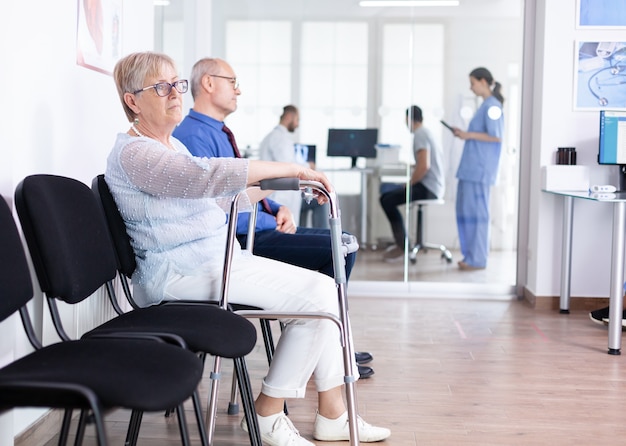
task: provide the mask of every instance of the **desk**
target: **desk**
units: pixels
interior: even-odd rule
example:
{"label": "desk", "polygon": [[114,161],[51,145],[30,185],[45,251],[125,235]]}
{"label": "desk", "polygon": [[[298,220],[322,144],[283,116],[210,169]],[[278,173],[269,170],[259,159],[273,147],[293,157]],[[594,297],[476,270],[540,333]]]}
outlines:
{"label": "desk", "polygon": [[612,241],[610,284],[610,302],[608,336],[608,354],[619,356],[621,347],[622,317],[623,309],[624,260],[626,229],[626,192],[612,194],[604,199],[585,191],[557,191],[543,189],[544,192],[562,196],[564,205],[563,212],[562,257],[560,284],[560,312],[565,314],[569,313],[569,307],[571,272],[571,255],[573,216],[573,206],[574,198],[591,200],[592,201],[613,203]]}
{"label": "desk", "polygon": [[356,167],[352,168],[332,169],[320,168],[320,170],[324,172],[344,172],[359,173],[360,175],[360,230],[360,236],[359,243],[364,249],[367,245],[367,208],[369,196],[368,195],[368,176],[374,172],[374,168],[363,168]]}

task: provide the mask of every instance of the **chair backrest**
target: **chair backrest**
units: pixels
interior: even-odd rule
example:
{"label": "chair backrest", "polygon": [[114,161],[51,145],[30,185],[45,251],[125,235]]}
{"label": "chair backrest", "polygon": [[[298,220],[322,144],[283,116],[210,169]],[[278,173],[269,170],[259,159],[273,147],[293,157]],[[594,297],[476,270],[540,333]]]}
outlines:
{"label": "chair backrest", "polygon": [[41,288],[48,298],[56,298],[72,304],[82,301],[108,282],[114,279],[117,273],[116,257],[103,213],[90,188],[82,182],[66,177],[44,174],[28,176],[19,183],[15,193],[15,199],[17,212]]}
{"label": "chair backrest", "polygon": [[129,278],[131,277],[136,268],[136,261],[134,252],[126,228],[125,224],[103,175],[102,173],[92,180],[92,190],[102,206],[118,259],[119,263],[119,271],[124,275]]}
{"label": "chair backrest", "polygon": [[33,296],[33,289],[29,270],[20,236],[10,208],[4,198],[0,197],[0,321],[4,320],[13,314],[26,304]]}

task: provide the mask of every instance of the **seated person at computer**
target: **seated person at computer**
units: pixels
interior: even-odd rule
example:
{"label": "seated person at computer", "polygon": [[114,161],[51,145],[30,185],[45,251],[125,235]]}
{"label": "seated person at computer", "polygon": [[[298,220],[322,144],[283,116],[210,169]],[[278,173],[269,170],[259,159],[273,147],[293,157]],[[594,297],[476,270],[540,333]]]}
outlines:
{"label": "seated person at computer", "polygon": [[[227,158],[240,157],[234,136],[222,121],[237,109],[237,97],[241,94],[232,67],[225,61],[220,59],[206,58],[196,62],[192,69],[190,87],[194,102],[193,108],[174,131],[173,136],[182,142],[193,155],[200,157],[215,158],[213,157]],[[288,208],[272,200],[267,199],[260,202],[254,241],[254,254],[320,272],[334,278],[330,231],[325,229],[301,228],[296,226],[292,215]],[[237,236],[242,246],[246,246],[250,212],[238,214]],[[369,352],[357,352],[356,357],[361,378],[367,378],[374,374],[372,368],[361,365],[373,360]],[[356,258],[356,251],[346,255],[345,263],[346,275],[348,280]]]}
{"label": "seated person at computer", "polygon": [[[430,131],[423,126],[423,116],[420,107],[413,105],[406,110],[406,122],[409,129],[414,134],[413,145],[415,163],[410,180],[410,201],[425,199],[435,199],[443,197],[444,191],[443,156],[440,146],[434,139]],[[404,243],[406,232],[404,221],[398,206],[406,203],[406,185],[399,185],[394,188],[381,194],[380,202],[390,224],[393,235],[395,246],[384,253],[384,260],[388,262],[402,261],[404,254]]]}

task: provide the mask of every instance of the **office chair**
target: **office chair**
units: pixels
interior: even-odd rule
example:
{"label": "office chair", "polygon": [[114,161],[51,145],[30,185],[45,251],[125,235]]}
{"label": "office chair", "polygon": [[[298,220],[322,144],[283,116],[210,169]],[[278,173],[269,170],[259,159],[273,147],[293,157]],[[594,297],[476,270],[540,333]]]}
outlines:
{"label": "office chair", "polygon": [[[195,393],[202,376],[202,362],[191,352],[163,342],[153,336],[135,336],[131,338],[123,335],[58,342],[44,347],[36,335],[27,307],[33,296],[31,277],[24,250],[11,210],[4,199],[0,199],[0,322],[19,312],[27,338],[35,350],[0,369],[0,412],[19,407],[43,407],[64,409],[64,416],[59,436],[59,446],[67,443],[72,412],[76,409],[82,410],[75,445],[82,444],[87,417],[95,424],[96,443],[100,446],[108,446],[104,423],[104,413],[116,408],[126,408],[134,412],[158,411],[177,406],[182,444],[190,444],[182,404]],[[129,432],[137,427],[130,423]]]}
{"label": "office chair", "polygon": [[[84,334],[82,338],[115,333],[149,333],[167,338],[170,333],[182,340],[180,345],[204,358],[206,354],[234,359],[243,398],[247,404],[246,416],[252,427],[250,431],[251,443],[260,446],[261,442],[254,410],[252,392],[243,357],[253,349],[256,342],[256,331],[252,323],[215,305],[175,304],[164,304],[123,312],[118,303],[112,283],[117,274],[117,258],[101,206],[88,186],[74,179],[51,175],[32,175],[21,181],[16,190],[16,206],[37,275],[51,311],[55,327],[61,339],[70,339],[61,325],[56,299],[72,304],[82,301],[98,289],[105,285],[110,302],[119,315]],[[210,443],[211,438],[207,436],[198,395],[194,394],[194,410],[203,446]],[[138,432],[132,432],[127,441],[135,445]],[[209,421],[215,417],[214,412],[208,412]],[[211,380],[219,378],[212,374]]]}
{"label": "office chair", "polygon": [[409,255],[409,259],[413,265],[417,262],[417,254],[421,251],[427,252],[430,249],[435,249],[441,251],[441,257],[445,259],[447,263],[452,263],[452,255],[445,245],[441,244],[429,243],[424,240],[423,206],[432,205],[440,205],[444,204],[444,199],[419,199],[411,202],[411,205],[417,207],[416,232],[416,240]]}

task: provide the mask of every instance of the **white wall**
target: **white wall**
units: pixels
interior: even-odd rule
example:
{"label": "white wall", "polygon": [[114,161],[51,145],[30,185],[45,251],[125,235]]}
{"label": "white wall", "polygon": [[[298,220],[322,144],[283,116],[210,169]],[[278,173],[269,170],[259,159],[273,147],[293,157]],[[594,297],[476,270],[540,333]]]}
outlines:
{"label": "white wall", "polygon": [[[614,180],[615,167],[597,166],[598,111],[573,111],[575,40],[604,41],[623,41],[623,31],[607,30],[576,30],[576,3],[569,0],[552,0],[548,2],[537,1],[537,17],[530,19],[536,21],[538,28],[534,59],[528,63],[535,63],[534,109],[528,119],[532,119],[532,133],[528,139],[528,144],[521,149],[530,154],[530,184],[521,186],[529,188],[528,233],[528,246],[519,249],[527,249],[528,260],[527,265],[528,277],[526,283],[528,290],[538,296],[558,296],[560,267],[562,199],[558,197],[541,192],[540,175],[541,166],[554,164],[554,153],[559,146],[573,146],[577,149],[578,164],[590,166],[592,183],[606,184]],[[594,297],[608,297],[612,211],[611,205],[576,200],[574,207],[574,230],[572,252],[573,257],[571,294],[575,296]]]}
{"label": "white wall", "polygon": [[[45,0],[34,0],[27,2],[8,2],[4,7],[5,20],[0,30],[0,57],[3,62],[0,71],[0,81],[3,91],[0,110],[0,192],[6,199],[11,197],[18,182],[28,174],[49,173],[70,176],[89,184],[94,176],[104,171],[106,158],[117,132],[127,130],[127,123],[111,77],[76,65],[77,1],[52,2]],[[134,0],[124,3],[122,29],[124,45],[123,52],[153,49],[153,6],[151,0]],[[23,336],[19,319],[15,318],[0,324],[0,366],[29,351],[30,347]],[[0,416],[0,445],[13,445],[13,437],[34,421],[43,412],[35,411],[18,410]],[[41,299],[35,312],[41,313]]]}

